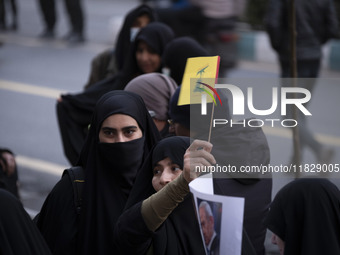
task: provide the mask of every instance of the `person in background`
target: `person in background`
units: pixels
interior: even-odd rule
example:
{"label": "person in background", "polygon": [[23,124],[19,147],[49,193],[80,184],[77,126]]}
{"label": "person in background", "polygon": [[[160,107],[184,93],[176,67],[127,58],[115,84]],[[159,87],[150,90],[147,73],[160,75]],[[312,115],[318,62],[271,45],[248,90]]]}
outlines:
{"label": "person in background", "polygon": [[136,35],[140,29],[144,27],[151,22],[155,21],[156,17],[153,9],[146,5],[140,5],[127,13],[117,39],[115,47],[106,50],[97,55],[91,62],[91,68],[89,77],[84,89],[86,89],[97,82],[106,78],[112,76],[122,70],[126,57],[128,54],[131,45]]}
{"label": "person in background", "polygon": [[138,33],[134,42],[130,49],[129,55],[126,58],[123,70],[113,76],[99,82],[82,92],[74,95],[71,94],[61,95],[57,102],[57,114],[59,126],[63,144],[64,152],[71,165],[75,165],[77,161],[88,130],[88,125],[90,124],[94,106],[99,98],[104,94],[113,90],[120,90],[124,89],[128,82],[134,78],[142,74],[154,72],[161,72],[162,66],[161,57],[165,47],[174,37],[173,31],[166,25],[159,22],[152,22],[145,27]]}
{"label": "person in background", "polygon": [[7,255],[20,255],[24,254],[29,255],[50,255],[51,253],[45,241],[27,213],[18,199],[6,190],[0,189],[0,204],[2,209],[0,211],[0,254]]}
{"label": "person in background", "polygon": [[81,208],[75,208],[74,201],[74,193],[69,175],[64,174],[62,178],[55,186],[46,199],[41,210],[37,221],[37,225],[54,255],[69,254],[118,254],[112,239],[115,224],[118,218],[123,211],[138,172],[154,144],[160,139],[159,133],[152,120],[141,97],[136,94],[125,91],[111,91],[101,97],[95,107],[93,116],[88,135],[81,152],[79,160],[76,165],[81,167],[85,176],[84,180],[77,180],[84,182],[80,196],[82,201]]}
{"label": "person in background", "polygon": [[190,137],[171,136],[163,139],[154,147],[145,163],[139,173],[127,203],[125,212],[120,217],[117,222],[114,233],[114,239],[121,255],[140,254],[175,255],[181,254],[186,255],[204,255],[205,251],[193,202],[189,190],[188,184],[200,174],[196,172],[190,166],[199,165],[208,166],[215,163],[215,159],[210,153],[212,145],[205,141],[196,140],[190,145]]}
{"label": "person in background", "polygon": [[[0,31],[4,31],[8,29],[15,31],[18,29],[18,14],[17,1],[15,0],[0,0]],[[7,16],[8,12],[6,11],[8,8],[7,4],[10,4],[11,14],[11,18],[12,22],[11,22],[10,26],[7,26]]]}
{"label": "person in background", "polygon": [[[70,26],[70,30],[63,38],[71,43],[79,43],[84,42],[85,38],[84,37],[84,13],[82,9],[81,0],[64,0],[65,7],[67,12],[67,15],[69,19]],[[56,0],[39,0],[39,5],[44,23],[45,27],[43,31],[39,37],[49,39],[55,37],[55,27],[57,19],[56,8]]]}
{"label": "person in background", "polygon": [[[334,5],[333,0],[313,0],[309,1],[295,0],[296,18],[296,48],[297,78],[305,78],[297,80],[297,87],[301,87],[310,91],[312,95],[319,74],[322,55],[322,47],[330,38],[339,37],[339,30],[338,21]],[[281,78],[287,78],[292,77],[290,60],[291,54],[291,43],[289,15],[289,1],[274,0],[270,0],[268,4],[265,20],[265,26],[269,36],[271,45],[277,54],[279,61],[281,73]],[[298,123],[300,147],[300,156],[305,148],[310,148],[315,155],[317,162],[322,164],[326,164],[330,163],[334,155],[334,150],[326,147],[316,140],[312,132],[308,126],[306,116],[298,110]],[[294,119],[293,112],[293,108],[289,107],[287,111],[288,118]],[[291,164],[297,162],[296,155],[292,155]],[[286,83],[287,79],[283,79],[282,84]],[[291,86],[291,82],[290,84],[282,86]],[[304,104],[305,108],[308,105]]]}
{"label": "person in background", "polygon": [[19,186],[18,171],[15,156],[12,151],[9,150],[5,148],[0,148],[0,187],[4,188],[10,192],[16,197],[20,200],[19,190]]}
{"label": "person in background", "polygon": [[171,42],[167,46],[162,57],[162,60],[164,64],[165,73],[172,77],[178,85],[181,85],[185,69],[186,63],[188,58],[195,57],[203,57],[209,55],[206,49],[199,43],[194,39],[190,37],[185,36],[176,38]]}
{"label": "person in background", "polygon": [[127,85],[124,90],[136,93],[142,97],[150,114],[154,121],[156,126],[160,133],[163,138],[169,135],[169,122],[168,124],[169,115],[168,113],[170,100],[176,89],[177,85],[173,79],[162,74],[158,73],[151,73],[147,74],[141,75],[130,81]]}
{"label": "person in background", "polygon": [[309,178],[311,179],[298,179],[289,183],[280,190],[275,197],[270,207],[269,213],[265,220],[265,224],[272,233],[273,231],[272,242],[278,246],[281,255],[297,254],[306,255],[316,255],[323,254],[327,255],[340,254],[340,206],[340,191],[333,183],[326,179]]}

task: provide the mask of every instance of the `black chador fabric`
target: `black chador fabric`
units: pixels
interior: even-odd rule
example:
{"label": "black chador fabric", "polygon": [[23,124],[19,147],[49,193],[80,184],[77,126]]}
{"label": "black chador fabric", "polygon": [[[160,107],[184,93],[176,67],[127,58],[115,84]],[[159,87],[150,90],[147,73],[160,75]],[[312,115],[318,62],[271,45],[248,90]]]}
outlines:
{"label": "black chador fabric", "polygon": [[0,189],[0,202],[1,206],[0,215],[0,254],[7,255],[20,255],[24,254],[31,255],[49,255],[51,253],[45,241],[37,228],[32,221],[30,217],[26,212],[19,200],[6,190]]}
{"label": "black chador fabric", "polygon": [[187,58],[196,57],[203,57],[209,55],[207,50],[194,39],[190,37],[180,37],[175,39],[167,45],[162,58],[165,66],[170,69],[170,76],[175,80],[178,85],[181,85],[185,69]]}
{"label": "black chador fabric", "polygon": [[143,15],[148,15],[149,19],[150,17],[150,22],[152,22],[156,20],[156,15],[153,9],[147,5],[146,4],[142,4],[129,12],[126,16],[120,32],[117,41],[114,52],[116,59],[116,64],[118,68],[118,70],[122,70],[127,55],[128,55],[131,44],[131,39],[130,41],[131,33],[131,27],[132,27],[135,20],[139,17]]}
{"label": "black chador fabric", "polygon": [[57,102],[57,114],[60,132],[63,144],[64,152],[71,165],[75,165],[79,159],[79,155],[87,133],[88,124],[89,126],[94,107],[98,99],[107,92],[115,90],[123,90],[129,81],[142,73],[137,64],[136,59],[137,44],[141,40],[145,41],[155,52],[161,56],[167,43],[171,41],[174,37],[172,30],[164,24],[158,22],[154,22],[141,29],[132,45],[128,56],[124,65],[124,70],[113,76],[97,83],[93,85],[83,92],[78,94],[72,94],[62,95],[62,102]]}
{"label": "black chador fabric", "polygon": [[[113,231],[116,220],[123,211],[138,170],[142,165],[144,160],[154,144],[161,138],[149,114],[141,97],[133,93],[124,91],[112,91],[101,97],[96,105],[89,132],[81,153],[78,165],[83,167],[85,175],[85,182],[82,194],[82,206],[80,215],[78,220],[73,200],[73,192],[71,182],[66,174],[49,195],[44,204],[37,224],[46,239],[54,254],[115,254],[115,247],[113,243]],[[108,144],[99,142],[99,133],[102,122],[112,114],[127,114],[136,120],[143,133],[143,137],[129,142]]]}
{"label": "black chador fabric", "polygon": [[126,211],[119,219],[116,225],[115,234],[115,238],[121,254],[145,254],[152,246],[153,254],[162,255],[205,254],[205,252],[195,211],[193,202],[190,194],[187,195],[183,202],[178,205],[163,224],[154,232],[149,231],[145,224],[141,212],[141,202],[156,192],[152,186],[153,168],[157,162],[168,157],[182,169],[183,167],[183,157],[186,150],[190,144],[190,137],[174,136],[162,139],[155,147],[143,166],[137,177],[126,206]]}
{"label": "black chador fabric", "polygon": [[289,183],[278,192],[270,207],[270,211],[265,222],[268,228],[285,242],[284,254],[305,255],[316,255],[323,254],[327,255],[340,254],[340,190],[332,183],[326,179],[299,179]]}

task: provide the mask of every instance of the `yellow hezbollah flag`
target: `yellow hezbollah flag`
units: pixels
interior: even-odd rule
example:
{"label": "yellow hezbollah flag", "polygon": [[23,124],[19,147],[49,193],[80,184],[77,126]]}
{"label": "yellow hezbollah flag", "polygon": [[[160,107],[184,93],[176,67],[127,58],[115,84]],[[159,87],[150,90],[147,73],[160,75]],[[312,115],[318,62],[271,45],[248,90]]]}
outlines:
{"label": "yellow hezbollah flag", "polygon": [[218,76],[220,57],[218,56],[209,57],[202,57],[188,58],[187,61],[181,87],[178,103],[178,105],[197,104],[201,103],[201,95],[203,91],[209,94],[212,102],[214,97],[209,91],[208,87],[215,88],[215,82]]}

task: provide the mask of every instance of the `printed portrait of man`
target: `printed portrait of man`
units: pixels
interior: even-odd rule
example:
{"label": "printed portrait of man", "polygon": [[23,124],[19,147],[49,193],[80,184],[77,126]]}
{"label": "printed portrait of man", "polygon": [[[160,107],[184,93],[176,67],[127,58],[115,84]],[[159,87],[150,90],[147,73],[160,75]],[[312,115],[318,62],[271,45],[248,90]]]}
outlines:
{"label": "printed portrait of man", "polygon": [[206,248],[207,252],[208,255],[218,255],[220,254],[219,250],[220,246],[220,240],[219,236],[216,232],[215,227],[215,221],[213,213],[210,204],[206,201],[201,201],[199,205],[199,213],[200,223]]}

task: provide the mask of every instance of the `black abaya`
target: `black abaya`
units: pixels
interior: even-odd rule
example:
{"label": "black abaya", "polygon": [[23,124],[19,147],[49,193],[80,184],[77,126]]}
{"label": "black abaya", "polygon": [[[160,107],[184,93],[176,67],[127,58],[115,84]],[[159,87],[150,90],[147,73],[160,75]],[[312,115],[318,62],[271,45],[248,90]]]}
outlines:
{"label": "black abaya", "polygon": [[170,43],[167,46],[165,50],[162,58],[164,63],[164,66],[170,69],[170,76],[175,80],[178,85],[181,85],[187,61],[188,58],[195,57],[203,57],[209,55],[207,50],[194,39],[190,37],[180,37],[175,39]]}
{"label": "black abaya", "polygon": [[156,192],[152,186],[153,168],[157,162],[167,157],[177,164],[183,169],[183,157],[186,150],[190,144],[190,137],[184,137],[174,136],[165,138],[158,143],[150,154],[138,175],[130,196],[126,206],[127,210],[122,214],[117,223],[114,237],[121,254],[145,254],[149,249],[153,248],[153,254],[162,255],[196,255],[205,254],[205,252],[195,211],[193,202],[190,193],[185,197],[184,201],[179,204],[172,212],[161,226],[154,232],[150,231],[147,227],[141,214],[141,201],[146,199]]}
{"label": "black abaya", "polygon": [[[82,206],[80,216],[77,216],[73,200],[73,192],[71,182],[66,174],[49,195],[44,204],[37,224],[54,254],[116,254],[112,239],[115,222],[123,210],[136,176],[138,170],[154,144],[161,138],[149,114],[141,97],[133,93],[124,91],[113,91],[102,96],[96,105],[88,136],[82,150],[78,164],[84,169],[85,179],[82,195]],[[143,137],[128,142],[116,143],[99,143],[99,133],[102,122],[108,117],[117,113],[128,115],[136,120],[143,133]]]}
{"label": "black abaya", "polygon": [[1,206],[0,215],[0,254],[7,255],[49,255],[51,253],[44,239],[37,228],[32,221],[30,217],[22,206],[19,200],[6,190],[0,189],[0,202]]}
{"label": "black abaya", "polygon": [[332,183],[326,179],[299,179],[289,183],[278,192],[270,207],[270,211],[265,222],[268,228],[285,242],[284,255],[327,255],[340,254],[340,190]]}

